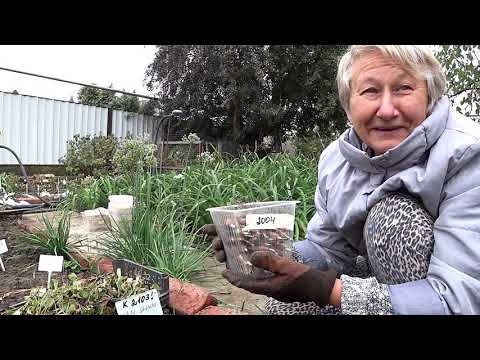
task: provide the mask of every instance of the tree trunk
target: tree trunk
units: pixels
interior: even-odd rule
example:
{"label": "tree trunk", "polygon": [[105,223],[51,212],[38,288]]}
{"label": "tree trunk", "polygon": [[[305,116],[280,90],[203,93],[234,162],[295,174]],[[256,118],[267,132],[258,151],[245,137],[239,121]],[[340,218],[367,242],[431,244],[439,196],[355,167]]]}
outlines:
{"label": "tree trunk", "polygon": [[238,96],[235,96],[232,101],[233,107],[233,139],[236,144],[238,142],[241,135],[241,127],[240,106],[240,102]]}
{"label": "tree trunk", "polygon": [[282,152],[282,141],[281,136],[278,132],[274,134],[274,140],[273,149],[272,147],[273,152],[277,152],[278,153]]}
{"label": "tree trunk", "polygon": [[239,142],[241,135],[241,128],[240,105],[240,100],[236,95],[231,101],[231,105],[233,108],[233,114],[232,123],[233,137],[230,148],[229,153],[234,156],[237,156],[239,153]]}

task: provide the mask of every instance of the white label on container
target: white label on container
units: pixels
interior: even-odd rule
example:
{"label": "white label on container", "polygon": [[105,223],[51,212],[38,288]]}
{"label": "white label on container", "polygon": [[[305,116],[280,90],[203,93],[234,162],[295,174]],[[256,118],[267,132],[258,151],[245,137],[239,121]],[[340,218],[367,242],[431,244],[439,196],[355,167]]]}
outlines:
{"label": "white label on container", "polygon": [[163,315],[163,311],[159,299],[157,290],[153,289],[143,293],[131,296],[123,300],[117,301],[115,304],[116,310],[118,315]]}
{"label": "white label on container", "polygon": [[62,272],[64,259],[63,256],[44,255],[40,255],[39,265],[38,267],[38,271],[57,272]]}
{"label": "white label on container", "polygon": [[246,214],[246,225],[243,230],[256,229],[273,229],[282,228],[287,229],[293,231],[295,219],[293,215],[289,214]]}
{"label": "white label on container", "polygon": [[8,250],[6,243],[6,241],[7,240],[4,239],[0,240],[0,254],[6,253]]}

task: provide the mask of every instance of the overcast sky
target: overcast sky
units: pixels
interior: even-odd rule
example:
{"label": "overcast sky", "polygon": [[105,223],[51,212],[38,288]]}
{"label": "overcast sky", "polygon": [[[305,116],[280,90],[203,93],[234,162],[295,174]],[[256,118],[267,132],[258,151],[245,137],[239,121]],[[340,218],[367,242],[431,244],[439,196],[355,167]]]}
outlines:
{"label": "overcast sky", "polygon": [[[115,89],[135,92],[144,95],[155,95],[146,89],[144,85],[144,77],[147,66],[153,61],[155,50],[154,45],[0,45],[0,67],[8,68],[73,81],[107,87],[112,84]],[[15,90],[22,94],[64,100],[69,101],[71,96],[77,101],[77,93],[81,86],[0,70],[0,91],[11,92]]]}

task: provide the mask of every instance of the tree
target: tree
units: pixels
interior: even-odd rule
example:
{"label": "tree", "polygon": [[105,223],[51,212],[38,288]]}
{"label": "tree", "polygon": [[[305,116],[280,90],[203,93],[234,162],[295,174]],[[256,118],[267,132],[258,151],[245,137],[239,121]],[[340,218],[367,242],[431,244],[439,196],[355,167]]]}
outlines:
{"label": "tree", "polygon": [[115,96],[115,97],[111,106],[114,109],[130,112],[139,113],[140,111],[140,103],[137,97],[129,95],[123,94],[120,96]]}
{"label": "tree", "polygon": [[480,107],[476,105],[480,100],[480,80],[479,57],[480,45],[442,45],[436,53],[438,59],[444,68],[446,74],[448,85],[448,89],[447,94],[452,101],[457,104],[457,111],[461,112],[468,116],[476,115],[480,115]]}
{"label": "tree", "polygon": [[294,130],[305,135],[316,126],[322,129],[328,130],[347,127],[345,118],[337,100],[335,80],[336,64],[339,56],[344,50],[345,46],[237,46],[215,45],[181,45],[179,46],[158,46],[154,59],[147,69],[146,78],[149,90],[158,90],[161,110],[166,114],[177,108],[182,109],[190,121],[191,130],[196,132],[204,139],[229,139],[241,144],[251,144],[267,135],[273,135],[279,143],[288,131]]}
{"label": "tree", "polygon": [[271,85],[271,106],[267,108],[274,118],[272,128],[280,130],[283,134],[292,129],[300,136],[309,136],[315,128],[318,133],[329,135],[333,132],[343,131],[346,127],[345,115],[339,104],[335,80],[338,60],[341,54],[346,50],[346,46],[269,46],[268,53],[267,71]]}
{"label": "tree", "polygon": [[[82,104],[93,106],[104,107],[130,112],[139,112],[140,108],[140,103],[137,97],[129,95],[123,94],[120,96],[116,96],[114,90],[107,90],[89,87],[82,87],[78,93],[78,101]],[[108,87],[112,88],[113,84]]]}
{"label": "tree", "polygon": [[156,114],[156,111],[159,106],[158,101],[154,100],[142,100],[144,101],[140,101],[139,107],[139,111],[138,112],[143,114],[152,116]]}
{"label": "tree", "polygon": [[[78,92],[78,100],[81,104],[100,107],[111,107],[115,99],[115,91],[106,90],[84,86]],[[110,84],[110,89],[112,86]]]}
{"label": "tree", "polygon": [[197,132],[204,138],[229,138],[242,143],[244,110],[245,103],[255,102],[254,96],[261,90],[254,72],[258,68],[255,47],[215,46],[159,46],[154,61],[147,70],[148,86],[150,90],[158,89],[160,94],[161,112],[170,113],[173,109],[180,108],[186,113],[193,130]]}

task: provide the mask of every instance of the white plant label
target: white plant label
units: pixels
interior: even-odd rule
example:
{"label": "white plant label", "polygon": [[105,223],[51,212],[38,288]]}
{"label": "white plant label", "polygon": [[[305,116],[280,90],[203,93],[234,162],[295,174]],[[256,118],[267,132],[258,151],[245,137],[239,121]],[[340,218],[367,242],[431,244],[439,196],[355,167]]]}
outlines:
{"label": "white plant label", "polygon": [[157,290],[153,289],[143,293],[131,296],[125,299],[116,302],[115,304],[116,310],[118,315],[163,315],[163,311],[160,302]]}
{"label": "white plant label", "polygon": [[287,229],[293,231],[295,219],[293,215],[289,214],[246,214],[246,225],[243,230],[258,229],[273,229],[282,228]]}
{"label": "white plant label", "polygon": [[0,240],[0,254],[6,253],[8,250],[6,243],[6,241],[7,240],[4,239]]}
{"label": "white plant label", "polygon": [[[0,240],[0,254],[6,253],[8,250],[5,239],[1,239],[3,240]],[[0,255],[0,266],[3,272],[4,271],[5,273],[5,268],[2,260]]]}
{"label": "white plant label", "polygon": [[63,268],[63,260],[64,262],[63,256],[45,255],[40,255],[39,265],[38,267],[38,271],[57,272],[62,272]]}
{"label": "white plant label", "polygon": [[39,265],[38,267],[38,271],[44,271],[48,272],[47,287],[48,290],[50,287],[51,273],[54,272],[62,272],[63,268],[63,260],[64,262],[63,256],[45,255],[40,255]]}

